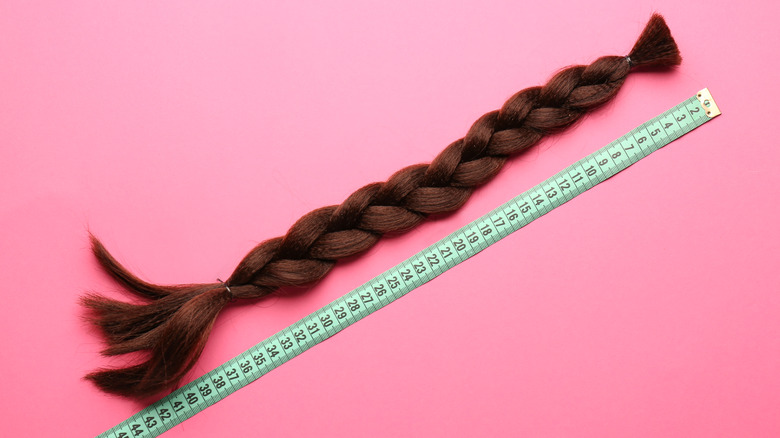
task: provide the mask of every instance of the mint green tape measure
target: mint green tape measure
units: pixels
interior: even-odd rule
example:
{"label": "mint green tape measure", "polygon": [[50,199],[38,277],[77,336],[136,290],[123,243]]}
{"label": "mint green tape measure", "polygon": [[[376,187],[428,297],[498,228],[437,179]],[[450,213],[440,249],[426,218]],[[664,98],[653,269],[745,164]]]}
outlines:
{"label": "mint green tape measure", "polygon": [[403,296],[545,214],[628,167],[646,156],[717,116],[721,113],[706,87],[696,95],[657,116],[541,183],[458,230],[366,283],[256,345],[203,376],[180,388],[99,436],[109,438],[143,438],[157,436],[189,418],[354,323]]}

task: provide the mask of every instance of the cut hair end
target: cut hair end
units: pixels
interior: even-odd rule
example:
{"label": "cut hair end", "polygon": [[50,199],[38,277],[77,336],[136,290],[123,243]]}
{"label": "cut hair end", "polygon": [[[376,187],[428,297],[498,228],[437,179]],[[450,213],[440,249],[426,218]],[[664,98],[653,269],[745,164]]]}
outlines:
{"label": "cut hair end", "polygon": [[646,25],[627,58],[632,68],[641,67],[669,67],[679,65],[682,60],[678,47],[663,17],[659,13],[654,13]]}

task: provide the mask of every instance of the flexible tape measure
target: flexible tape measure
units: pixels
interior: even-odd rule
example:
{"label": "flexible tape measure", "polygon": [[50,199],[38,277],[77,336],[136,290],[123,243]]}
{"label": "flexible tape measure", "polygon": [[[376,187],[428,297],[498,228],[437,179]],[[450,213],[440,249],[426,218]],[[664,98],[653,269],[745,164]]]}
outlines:
{"label": "flexible tape measure", "polygon": [[156,437],[354,323],[396,300],[545,214],[628,167],[646,156],[717,116],[721,113],[706,87],[692,97],[648,121],[597,151],[580,160],[543,182],[421,251],[399,264],[251,348],[199,378],[185,385],[102,434],[97,438],[137,438]]}

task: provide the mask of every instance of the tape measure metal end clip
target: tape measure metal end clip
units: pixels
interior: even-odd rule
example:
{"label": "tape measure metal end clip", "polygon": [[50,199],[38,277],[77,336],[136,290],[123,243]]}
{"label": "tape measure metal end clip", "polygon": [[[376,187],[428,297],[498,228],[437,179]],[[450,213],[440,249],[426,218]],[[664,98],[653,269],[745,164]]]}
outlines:
{"label": "tape measure metal end clip", "polygon": [[713,98],[708,88],[704,88],[697,93],[697,97],[700,103],[706,114],[710,119],[722,114],[718,107]]}

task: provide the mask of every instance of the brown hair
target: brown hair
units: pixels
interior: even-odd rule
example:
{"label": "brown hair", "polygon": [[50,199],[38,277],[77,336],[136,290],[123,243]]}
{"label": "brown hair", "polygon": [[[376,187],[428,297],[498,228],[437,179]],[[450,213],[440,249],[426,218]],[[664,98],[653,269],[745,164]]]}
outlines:
{"label": "brown hair", "polygon": [[654,14],[628,56],[605,56],[586,66],[572,66],[557,73],[544,85],[524,89],[508,99],[501,109],[484,114],[471,127],[465,137],[450,144],[429,164],[418,164],[401,169],[386,181],[369,184],[352,193],[342,204],[317,209],[301,217],[285,235],[264,241],[249,251],[226,282],[164,286],[146,283],[122,267],[95,237],[91,235],[93,252],[105,270],[131,292],[146,300],[147,304],[130,304],[90,293],[81,300],[91,310],[89,319],[102,329],[109,345],[102,353],[109,356],[144,351],[148,358],[137,365],[116,369],[102,369],[85,376],[105,391],[131,397],[151,396],[176,385],[197,361],[219,312],[232,300],[265,297],[281,287],[306,285],[319,280],[329,272],[338,259],[355,255],[371,247],[384,234],[409,230],[431,215],[453,211],[463,205],[476,187],[487,182],[498,172],[509,157],[536,143],[546,135],[570,126],[586,113],[610,100],[620,88],[629,72],[638,67],[668,67],[681,63],[677,47],[662,17]]}

